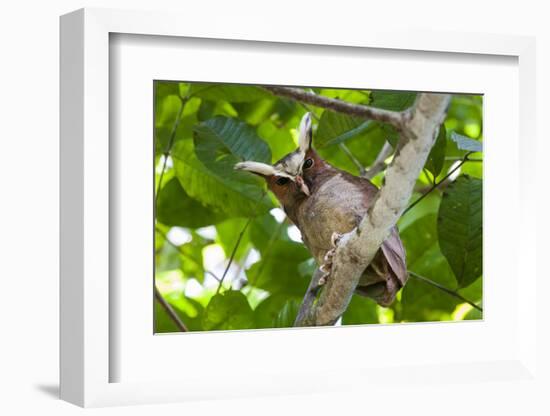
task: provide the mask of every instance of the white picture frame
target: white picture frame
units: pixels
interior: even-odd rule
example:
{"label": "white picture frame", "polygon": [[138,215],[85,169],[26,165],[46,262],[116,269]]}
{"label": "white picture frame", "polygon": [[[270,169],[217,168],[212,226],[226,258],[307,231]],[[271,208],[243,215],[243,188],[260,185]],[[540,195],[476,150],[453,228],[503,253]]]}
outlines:
{"label": "white picture frame", "polygon": [[[435,382],[448,383],[448,389],[442,388],[442,393],[451,395],[456,380],[466,384],[504,381],[536,392],[543,384],[537,375],[536,348],[536,322],[529,317],[536,315],[536,300],[532,288],[536,286],[535,250],[527,250],[525,242],[535,241],[536,219],[534,215],[519,215],[530,211],[535,201],[527,196],[535,194],[525,171],[535,152],[535,39],[524,37],[463,33],[431,33],[418,30],[384,31],[373,27],[356,31],[333,33],[312,26],[306,30],[290,27],[281,32],[276,25],[241,26],[241,33],[235,33],[232,25],[220,18],[216,25],[206,26],[200,20],[184,19],[176,14],[98,9],[82,9],[61,18],[61,364],[61,398],[81,406],[98,406],[179,401],[220,397],[245,397],[259,395],[331,392],[368,386],[373,395],[382,395],[393,380],[400,379],[399,385],[391,388],[404,390],[426,386]],[[110,153],[110,38],[112,34],[161,36],[168,41],[175,38],[220,39],[231,42],[276,42],[282,50],[293,45],[330,45],[334,48],[387,50],[424,51],[451,54],[506,56],[517,59],[519,95],[517,130],[512,135],[530,143],[518,152],[518,204],[511,208],[522,219],[513,246],[518,258],[513,272],[516,279],[521,266],[523,284],[515,291],[500,289],[505,296],[514,296],[514,327],[510,329],[514,346],[495,354],[495,361],[467,356],[459,362],[445,361],[445,357],[436,357],[435,362],[421,360],[414,366],[395,361],[395,367],[384,363],[380,366],[350,367],[349,363],[336,363],[313,375],[306,369],[296,372],[261,369],[256,373],[260,379],[249,380],[222,372],[216,381],[195,376],[180,380],[168,380],[148,374],[146,379],[113,377],[112,367],[121,359],[111,342],[120,334],[113,334],[113,312],[118,308],[109,279],[113,266],[110,250],[110,227],[114,227],[110,204],[111,174],[117,170]],[[292,330],[292,335],[306,342],[306,338],[318,337],[320,343],[327,334],[326,329],[314,330]],[[273,349],[280,342],[273,332],[241,334],[250,340],[268,337]],[[424,330],[417,326],[398,328],[412,336]],[[183,338],[161,337],[163,345],[181,343]],[[311,362],[319,362],[324,353],[319,350]],[[214,339],[224,334],[197,334]],[[353,328],[355,335],[365,329]]]}

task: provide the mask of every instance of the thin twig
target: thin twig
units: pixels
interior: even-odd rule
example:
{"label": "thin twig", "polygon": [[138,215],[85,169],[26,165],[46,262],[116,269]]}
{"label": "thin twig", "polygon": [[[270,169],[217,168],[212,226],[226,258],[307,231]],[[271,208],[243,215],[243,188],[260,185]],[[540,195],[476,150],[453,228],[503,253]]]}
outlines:
{"label": "thin twig", "polygon": [[168,156],[169,156],[175,140],[177,129],[181,120],[184,108],[188,99],[187,97],[183,99],[180,98],[180,108],[177,115],[170,134],[169,140],[165,149],[163,153],[164,160],[163,161],[163,166],[160,175],[155,196],[155,204],[159,203],[158,202],[158,198],[162,184],[166,168]]}
{"label": "thin twig", "polygon": [[387,166],[385,160],[393,153],[393,147],[387,140],[383,146],[372,165],[370,166],[368,170],[361,175],[362,176],[370,180],[371,179],[384,170]]}
{"label": "thin twig", "polygon": [[365,168],[362,164],[353,154],[345,144],[346,143],[339,143],[339,145],[340,149],[344,152],[356,167],[358,168],[360,176],[362,176],[366,173]]}
{"label": "thin twig", "polygon": [[262,254],[262,262],[261,262],[257,272],[253,279],[252,285],[255,285],[262,273],[264,269],[266,259],[269,258],[270,253],[273,246],[284,225],[284,218],[279,224],[271,236]]}
{"label": "thin twig", "polygon": [[[450,157],[445,157],[445,161],[459,161],[463,159],[463,157],[460,157],[452,156]],[[468,158],[466,162],[483,162],[483,159],[479,158]]]}
{"label": "thin twig", "polygon": [[439,186],[444,182],[455,172],[466,162],[469,160],[468,155],[472,152],[468,152],[462,159],[459,164],[452,169],[447,175],[438,182],[434,183],[427,191],[412,203],[405,209],[402,215],[404,215],[420,202],[428,195]]}
{"label": "thin twig", "polygon": [[224,280],[230,268],[242,239],[246,230],[251,222],[253,218],[254,217],[249,217],[245,225],[240,232],[236,242],[234,246],[227,265],[221,278],[219,282],[216,292],[217,295],[221,289]]}
{"label": "thin twig", "polygon": [[314,325],[315,320],[313,316],[311,316],[312,311],[314,311],[313,306],[314,303],[320,288],[319,281],[323,274],[323,273],[318,267],[314,273],[312,277],[309,285],[305,293],[296,318],[293,326],[296,327],[306,326],[310,326]]}
{"label": "thin twig", "polygon": [[[158,227],[155,227],[157,232],[162,235],[166,242],[178,250],[181,255],[192,262],[196,265],[202,268],[202,265],[186,253],[183,250],[182,246],[176,244],[168,238],[167,234],[157,226]],[[204,270],[205,274],[210,274],[213,278],[219,282],[221,279],[215,274],[212,271],[208,270]]]}
{"label": "thin twig", "polygon": [[337,99],[322,96],[299,88],[275,86],[264,86],[262,87],[275,95],[290,98],[300,102],[310,104],[315,106],[350,115],[385,122],[391,124],[400,129],[410,113],[408,110],[401,112],[396,112],[348,102]]}
{"label": "thin twig", "polygon": [[467,299],[461,295],[457,292],[447,288],[444,286],[423,276],[419,275],[412,271],[408,271],[409,275],[418,279],[450,295],[459,299],[473,307],[483,313],[483,308],[473,302]]}
{"label": "thin twig", "polygon": [[154,287],[155,298],[165,310],[172,320],[176,325],[182,332],[188,332],[188,328],[185,325],[181,320],[170,304],[166,301],[158,289],[156,285]]}
{"label": "thin twig", "polygon": [[[233,262],[238,248],[241,242],[245,232],[248,227],[255,216],[250,216],[244,226],[240,232],[236,242],[234,246],[227,265],[225,269],[221,279],[220,279],[218,287],[215,294],[218,294],[222,287],[223,282]],[[267,193],[267,191],[264,191],[261,196],[255,208],[259,207]]]}
{"label": "thin twig", "polygon": [[309,112],[316,121],[319,122],[320,120],[319,116],[316,114],[315,113],[308,105],[303,102],[297,102],[308,112]]}

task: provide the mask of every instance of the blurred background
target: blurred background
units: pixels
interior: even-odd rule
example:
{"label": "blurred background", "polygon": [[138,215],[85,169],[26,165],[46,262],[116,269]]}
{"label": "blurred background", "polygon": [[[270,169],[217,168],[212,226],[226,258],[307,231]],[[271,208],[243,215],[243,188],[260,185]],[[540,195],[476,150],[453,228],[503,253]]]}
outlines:
{"label": "blurred background", "polygon": [[[254,153],[258,161],[272,163],[297,148],[297,128],[303,114],[308,110],[314,114],[313,145],[322,157],[334,166],[359,176],[378,159],[390,164],[392,152],[398,140],[397,132],[389,125],[333,112],[274,95],[258,86],[157,81],[155,85],[155,173],[156,177],[155,262],[155,332],[166,332],[290,327],[316,265],[301,240],[300,232],[287,218],[259,177],[232,169],[235,163]],[[411,278],[389,308],[379,307],[374,301],[355,295],[338,325],[481,319],[482,282],[482,96],[454,95],[448,113],[423,171],[419,177],[409,207],[397,225],[406,249]],[[326,97],[398,111],[413,106],[417,93],[409,92],[305,88]],[[379,187],[384,180],[383,169],[371,180]],[[228,144],[239,137],[239,150]]]}

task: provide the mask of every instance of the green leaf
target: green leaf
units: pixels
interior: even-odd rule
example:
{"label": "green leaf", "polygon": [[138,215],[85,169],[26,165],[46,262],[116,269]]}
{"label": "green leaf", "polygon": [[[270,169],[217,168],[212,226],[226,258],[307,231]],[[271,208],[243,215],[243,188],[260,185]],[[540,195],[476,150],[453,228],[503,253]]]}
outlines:
{"label": "green leaf", "polygon": [[252,102],[237,103],[233,104],[239,115],[239,119],[251,125],[255,126],[270,118],[275,104],[274,97],[271,97]]}
{"label": "green leaf", "polygon": [[203,315],[202,324],[204,330],[219,330],[248,329],[254,327],[254,314],[246,298],[241,292],[235,291],[229,291],[224,293],[213,296],[206,308]]}
{"label": "green leaf", "polygon": [[393,111],[402,111],[412,106],[418,93],[412,92],[382,91],[372,91],[370,95],[371,99],[370,106]]}
{"label": "green leaf", "polygon": [[160,250],[157,251],[158,256],[156,265],[155,266],[155,272],[158,273],[178,269],[181,267],[181,255],[178,249],[171,244],[165,243]]}
{"label": "green leaf", "polygon": [[[418,219],[400,233],[407,255],[407,265],[409,269],[440,284],[452,289],[454,282],[453,272],[439,248],[436,228],[437,218],[436,214],[428,214]],[[428,284],[411,276],[402,291],[401,304],[402,309],[400,319],[411,322],[448,320],[453,319],[451,315],[459,301],[455,298]]]}
{"label": "green leaf", "polygon": [[224,100],[230,102],[238,103],[254,101],[264,98],[268,98],[272,96],[267,91],[255,86],[220,84],[194,83],[189,90],[190,95],[213,101]]}
{"label": "green leaf", "polygon": [[283,307],[277,315],[273,322],[273,327],[278,328],[284,328],[293,327],[293,325],[299,310],[300,304],[297,300],[291,299],[285,303]]}
{"label": "green leaf", "polygon": [[473,308],[465,315],[464,320],[478,320],[483,319],[482,312],[477,309]]}
{"label": "green leaf", "polygon": [[318,128],[315,135],[315,146],[320,148],[344,142],[366,131],[372,123],[372,121],[326,110],[322,115],[319,122]]}
{"label": "green leaf", "polygon": [[472,139],[452,131],[450,137],[451,140],[456,143],[457,147],[461,150],[472,152],[483,152],[483,147],[481,142]]}
{"label": "green leaf", "polygon": [[286,233],[286,225],[277,223],[273,216],[267,213],[265,215],[259,216],[252,221],[249,227],[249,235],[252,242],[257,249],[262,253],[269,248],[270,241],[281,240],[289,240],[289,239]]}
{"label": "green leaf", "polygon": [[273,207],[273,203],[265,195],[263,180],[247,172],[235,171],[232,166],[225,175],[220,176],[203,165],[195,156],[193,141],[189,140],[177,142],[172,152],[176,175],[188,195],[215,211],[221,211],[230,216],[254,216],[262,214]]}
{"label": "green leaf", "polygon": [[[248,220],[247,218],[232,218],[216,225],[217,234],[216,241],[221,245],[227,258],[230,257],[237,242],[240,234],[244,229]],[[241,260],[248,251],[250,247],[249,234],[249,228],[247,227],[242,237],[234,257],[237,261]]]}
{"label": "green leaf", "polygon": [[274,115],[277,121],[281,123],[286,123],[296,115],[297,111],[301,110],[301,107],[294,101],[289,99],[278,97],[276,100],[274,108]]}
{"label": "green leaf", "polygon": [[316,262],[312,257],[302,262],[298,265],[298,270],[300,274],[300,276],[305,277],[312,277],[317,268],[318,267]]}
{"label": "green leaf", "polygon": [[279,313],[283,308],[288,299],[287,295],[279,294],[277,295],[272,295],[263,300],[256,308],[254,312],[255,320],[255,328],[273,328],[275,319],[278,317]]}
{"label": "green leaf", "polygon": [[230,175],[237,179],[241,177],[248,177],[251,173],[236,172],[234,168],[235,164],[243,160],[249,160],[266,163],[271,163],[271,152],[269,147],[256,133],[254,129],[243,122],[228,117],[218,116],[195,126],[194,142],[196,155],[203,165],[220,176]]}
{"label": "green leaf", "polygon": [[[192,128],[197,120],[197,115],[201,102],[200,98],[182,99],[181,91],[186,84],[180,83],[178,89],[178,83],[170,82],[155,82],[155,150],[157,154],[161,154],[167,150],[173,133],[175,141],[191,138]],[[181,116],[175,132],[176,122],[181,109]],[[182,111],[181,105],[185,105]]]}
{"label": "green leaf", "polygon": [[[181,98],[176,94],[164,95],[160,95],[158,88],[157,90],[155,114],[155,140],[158,152],[164,152],[169,142],[173,129],[173,128],[180,112],[182,104]],[[160,91],[164,91],[162,88]]]}
{"label": "green leaf", "polygon": [[193,277],[201,283],[203,282],[205,270],[203,264],[203,257],[202,252],[205,246],[212,242],[200,236],[193,231],[191,241],[180,246],[179,248],[181,259],[181,269],[185,277]]}
{"label": "green leaf", "polygon": [[370,92],[362,90],[336,89],[320,89],[317,93],[326,97],[333,98],[352,103],[359,104],[368,104],[370,97]]}
{"label": "green leaf", "polygon": [[[180,319],[190,331],[197,331],[202,330],[202,321],[203,308],[197,301],[175,293],[173,294],[163,294],[164,298],[172,307]],[[158,301],[155,301],[155,333],[180,332],[180,330]]]}
{"label": "green leaf", "polygon": [[459,287],[466,287],[482,275],[482,180],[464,175],[460,175],[444,192],[438,215],[438,226],[439,242],[442,252],[447,259],[453,271]]}
{"label": "green leaf", "polygon": [[342,317],[342,324],[346,325],[369,324],[378,323],[377,304],[373,301],[365,297],[356,295],[354,294],[348,307]]}
{"label": "green leaf", "polygon": [[426,161],[425,168],[433,174],[434,180],[440,174],[443,167],[445,161],[446,145],[446,130],[444,124],[440,124],[439,133]]}
{"label": "green leaf", "polygon": [[[386,131],[383,123],[372,122],[364,132],[346,141],[346,145],[353,155],[360,161],[363,166],[370,166],[374,161],[388,137],[388,132]],[[340,169],[345,170],[353,174],[359,174],[358,168],[341,149],[340,146],[327,146],[320,149],[317,149],[321,157],[326,160],[334,166]]]}
{"label": "green leaf", "polygon": [[264,252],[261,259],[250,267],[246,272],[247,278],[250,285],[260,288],[272,293],[284,293],[290,295],[302,296],[308,285],[311,276],[302,276],[299,271],[299,264],[311,256],[302,244],[290,241],[279,241],[274,242],[269,249],[269,251]]}
{"label": "green leaf", "polygon": [[222,213],[209,209],[199,202],[188,195],[182,187],[178,179],[174,178],[163,186],[159,193],[157,207],[157,220],[166,225],[196,228],[218,223],[227,217]]}
{"label": "green leaf", "polygon": [[272,154],[272,162],[276,162],[288,154],[296,150],[297,146],[293,140],[292,134],[289,129],[280,127],[271,120],[267,120],[258,126],[258,134],[270,147]]}
{"label": "green leaf", "polygon": [[481,303],[483,299],[483,280],[481,275],[477,280],[467,287],[459,289],[459,293],[467,299],[477,304]]}
{"label": "green leaf", "polygon": [[179,332],[180,330],[161,305],[156,301],[155,304],[155,333],[162,333]]}

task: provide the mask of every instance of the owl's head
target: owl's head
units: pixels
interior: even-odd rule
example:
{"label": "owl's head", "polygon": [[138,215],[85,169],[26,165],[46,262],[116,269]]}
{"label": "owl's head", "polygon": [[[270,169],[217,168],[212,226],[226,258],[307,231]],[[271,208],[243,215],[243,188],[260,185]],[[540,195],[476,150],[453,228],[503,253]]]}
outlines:
{"label": "owl's head", "polygon": [[325,167],[325,163],[312,148],[312,128],[311,113],[306,113],[302,119],[299,128],[299,133],[298,148],[293,152],[288,154],[278,161],[273,165],[251,161],[246,161],[236,164],[234,168],[248,171],[261,176],[266,180],[268,187],[276,196],[283,206],[287,207],[309,196],[312,182],[316,172]]}

